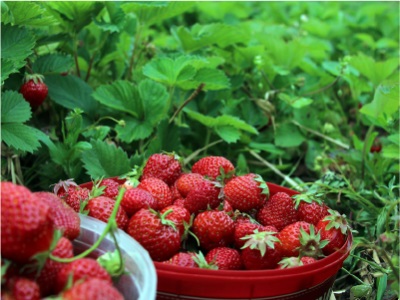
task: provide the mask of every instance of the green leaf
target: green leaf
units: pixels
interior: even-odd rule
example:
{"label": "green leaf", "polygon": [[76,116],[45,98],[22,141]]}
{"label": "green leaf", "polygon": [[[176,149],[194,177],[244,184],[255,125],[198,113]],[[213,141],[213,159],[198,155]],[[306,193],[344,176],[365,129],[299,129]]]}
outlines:
{"label": "green leaf", "polygon": [[84,167],[87,171],[87,174],[94,178],[110,177],[119,176],[131,170],[130,166],[129,159],[126,152],[121,148],[117,148],[114,144],[110,144],[104,141],[93,140],[91,141],[92,149],[87,150],[82,153],[82,160]]}
{"label": "green leaf", "polygon": [[239,130],[233,127],[229,126],[217,126],[216,128],[215,126],[215,131],[222,139],[228,143],[233,143],[237,142],[240,138],[240,134],[241,135]]}
{"label": "green leaf", "polygon": [[376,90],[372,102],[365,105],[360,109],[360,113],[367,115],[374,124],[381,126],[385,128],[390,120],[392,119],[392,115],[398,111],[400,105],[399,100],[399,82],[395,80],[389,80],[391,81],[386,81],[379,85]]}
{"label": "green leaf", "polygon": [[203,25],[196,24],[189,29],[183,26],[176,27],[172,27],[171,31],[173,35],[180,44],[184,51],[191,52],[208,46],[217,45],[223,48],[238,43],[245,43],[249,38],[239,27],[220,23]]}
{"label": "green leaf", "polygon": [[1,16],[4,24],[10,23],[14,25],[37,26],[53,26],[58,24],[58,21],[43,8],[39,5],[33,2],[23,1],[7,1],[8,10],[3,12]]}
{"label": "green leaf", "polygon": [[139,93],[137,89],[133,84],[128,81],[118,80],[109,85],[103,85],[97,88],[93,95],[94,99],[95,99],[104,105],[117,110],[127,112],[133,116],[138,117],[143,115],[143,107],[139,97]]}
{"label": "green leaf", "polygon": [[107,11],[107,16],[103,17],[102,20],[98,21],[94,18],[94,23],[105,31],[114,32],[120,32],[124,28],[126,21],[125,17],[126,15],[124,12],[116,3],[112,2],[105,2],[105,4]]}
{"label": "green leaf", "polygon": [[15,149],[32,153],[40,147],[39,139],[42,139],[44,134],[39,130],[20,123],[3,123],[1,130],[1,139],[6,145]]}
{"label": "green leaf", "polygon": [[275,71],[282,74],[280,75],[287,75],[289,71],[299,65],[302,60],[304,56],[306,51],[304,46],[297,40],[286,42],[282,39],[274,38],[267,38],[266,43],[267,53],[272,56],[272,58],[275,64]]}
{"label": "green leaf", "polygon": [[130,143],[135,140],[139,140],[144,139],[150,136],[154,129],[154,126],[150,122],[144,121],[140,121],[136,119],[132,118],[126,118],[124,126],[118,125],[115,127],[118,137],[122,141],[126,143]]}
{"label": "green leaf", "polygon": [[139,83],[138,88],[140,97],[142,102],[143,112],[143,117],[145,121],[150,123],[151,125],[155,125],[163,119],[167,117],[168,104],[169,94],[164,86],[148,79],[145,79]]}
{"label": "green leaf", "polygon": [[217,90],[226,89],[230,87],[230,82],[228,78],[223,71],[216,69],[203,68],[199,70],[196,74],[193,79],[188,82],[183,83],[179,85],[182,89],[194,89],[198,87],[202,83],[206,84],[202,90]]}
{"label": "green leaf", "polygon": [[265,152],[274,154],[279,155],[283,155],[285,152],[281,149],[277,148],[274,144],[268,143],[262,143],[250,142],[248,146],[252,149],[265,151]]}
{"label": "green leaf", "polygon": [[83,110],[86,114],[90,116],[94,116],[97,112],[97,103],[92,97],[92,88],[84,81],[78,77],[70,75],[66,76],[56,75],[47,75],[45,78],[45,82],[48,87],[51,100],[64,107],[71,109],[79,108]]}
{"label": "green leaf", "polygon": [[8,123],[23,123],[27,121],[31,118],[31,109],[29,103],[25,100],[21,94],[15,91],[6,91],[2,93],[1,102],[1,124]]}
{"label": "green leaf", "polygon": [[382,156],[386,158],[398,160],[400,159],[399,155],[400,151],[400,149],[398,145],[391,144],[383,147],[382,152]]}
{"label": "green leaf", "polygon": [[50,74],[60,74],[68,71],[73,67],[74,63],[73,59],[70,55],[54,54],[48,54],[38,58],[33,64],[32,68],[34,72],[45,75]]}
{"label": "green leaf", "polygon": [[308,106],[313,103],[313,99],[304,97],[291,96],[283,93],[280,93],[278,97],[279,97],[279,99],[285,102],[294,108],[301,108],[307,106]]}
{"label": "green leaf", "polygon": [[288,148],[292,147],[296,147],[300,145],[306,140],[305,138],[294,124],[285,123],[278,126],[275,135],[275,144],[280,147]]}
{"label": "green leaf", "polygon": [[163,1],[157,2],[149,2],[143,1],[141,2],[131,2],[122,4],[121,7],[126,13],[134,13],[138,18],[141,24],[145,24],[147,26],[157,23],[169,18],[180,15],[184,12],[190,8],[195,4],[192,2],[176,2],[172,1],[168,2]]}

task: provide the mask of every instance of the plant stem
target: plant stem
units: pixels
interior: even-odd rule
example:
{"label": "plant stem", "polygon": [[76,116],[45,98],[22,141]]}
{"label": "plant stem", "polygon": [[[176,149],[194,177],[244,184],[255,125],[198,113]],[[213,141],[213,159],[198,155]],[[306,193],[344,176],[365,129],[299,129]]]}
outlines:
{"label": "plant stem", "polygon": [[135,61],[135,53],[137,48],[138,48],[141,32],[141,28],[139,24],[138,23],[138,27],[137,32],[135,36],[135,39],[133,43],[133,48],[132,50],[128,68],[128,71],[124,79],[131,80],[134,65]]}
{"label": "plant stem", "polygon": [[76,33],[75,32],[73,36],[74,52],[74,58],[76,69],[77,75],[80,79],[81,76],[79,64],[78,59],[78,42]]}
{"label": "plant stem", "polygon": [[288,176],[284,174],[279,170],[272,164],[265,160],[258,154],[254,151],[253,150],[249,150],[249,152],[250,154],[261,162],[279,176],[283,178],[286,181],[294,188],[299,191],[304,191],[304,189],[298,184]]}
{"label": "plant stem", "polygon": [[351,149],[350,148],[350,146],[339,141],[331,138],[312,129],[306,127],[300,124],[296,121],[292,120],[291,122],[295,125],[313,134],[318,136],[335,144],[347,150]]}
{"label": "plant stem", "polygon": [[361,170],[361,180],[364,181],[365,173],[365,158],[367,149],[366,148],[366,142],[374,129],[374,125],[371,125],[368,129],[368,130],[365,137],[364,142],[362,153]]}

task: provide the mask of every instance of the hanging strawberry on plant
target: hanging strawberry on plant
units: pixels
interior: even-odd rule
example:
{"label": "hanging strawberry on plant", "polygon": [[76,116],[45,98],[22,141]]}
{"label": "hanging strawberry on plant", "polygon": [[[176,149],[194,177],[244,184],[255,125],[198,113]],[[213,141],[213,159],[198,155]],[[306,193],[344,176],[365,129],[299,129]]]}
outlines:
{"label": "hanging strawberry on plant", "polygon": [[46,98],[48,94],[48,88],[44,81],[44,76],[39,74],[26,74],[24,80],[24,82],[20,88],[20,92],[23,96],[26,101],[29,102],[33,110],[37,109],[43,102]]}

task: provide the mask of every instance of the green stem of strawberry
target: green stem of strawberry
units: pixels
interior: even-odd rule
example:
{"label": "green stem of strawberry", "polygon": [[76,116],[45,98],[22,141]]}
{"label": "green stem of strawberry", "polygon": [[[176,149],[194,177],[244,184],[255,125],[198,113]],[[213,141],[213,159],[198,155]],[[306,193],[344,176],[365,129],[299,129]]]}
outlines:
{"label": "green stem of strawberry", "polygon": [[[50,254],[50,258],[55,261],[65,263],[69,263],[74,261],[85,257],[98,248],[100,244],[104,239],[109,232],[113,237],[113,232],[117,229],[116,216],[117,213],[124,194],[126,189],[121,188],[117,197],[114,209],[106,225],[103,232],[95,243],[88,249],[78,255],[71,258],[62,258],[56,257]],[[115,239],[116,248],[120,254],[120,249]],[[122,257],[121,253],[119,257]]]}

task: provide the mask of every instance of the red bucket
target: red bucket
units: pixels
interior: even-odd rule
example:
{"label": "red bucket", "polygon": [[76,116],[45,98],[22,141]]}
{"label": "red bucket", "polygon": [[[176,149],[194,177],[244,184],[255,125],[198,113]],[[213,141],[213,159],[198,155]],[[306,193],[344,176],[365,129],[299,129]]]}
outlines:
{"label": "red bucket", "polygon": [[[166,300],[179,299],[184,300],[207,299],[211,300],[222,299],[233,299],[282,300],[286,299],[295,300],[320,300],[329,299],[336,276],[349,254],[352,243],[352,235],[349,230],[345,244],[338,250],[330,255],[311,264],[287,269],[261,270],[248,270],[234,271],[188,268],[154,262],[157,274],[157,300]],[[272,195],[278,192],[285,192],[292,196],[299,192],[271,183],[267,183]],[[81,184],[81,187],[92,188],[92,183]],[[118,180],[121,184],[124,180]]]}

